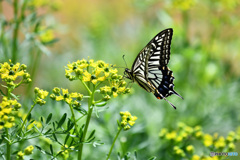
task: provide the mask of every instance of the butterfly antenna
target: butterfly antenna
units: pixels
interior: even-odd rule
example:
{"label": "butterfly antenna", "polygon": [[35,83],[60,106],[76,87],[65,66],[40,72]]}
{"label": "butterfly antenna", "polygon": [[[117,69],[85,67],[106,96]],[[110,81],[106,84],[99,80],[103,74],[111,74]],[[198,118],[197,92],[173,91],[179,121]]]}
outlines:
{"label": "butterfly antenna", "polygon": [[128,68],[125,58],[125,55],[122,56],[122,57],[124,61],[127,68]]}

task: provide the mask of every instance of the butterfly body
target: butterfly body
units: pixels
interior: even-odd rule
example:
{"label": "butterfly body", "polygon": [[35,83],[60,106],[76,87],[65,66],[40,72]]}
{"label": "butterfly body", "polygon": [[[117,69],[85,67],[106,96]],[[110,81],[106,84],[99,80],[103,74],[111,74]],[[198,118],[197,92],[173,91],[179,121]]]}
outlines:
{"label": "butterfly body", "polygon": [[156,35],[140,52],[136,58],[133,64],[131,69],[126,68],[124,73],[126,77],[134,82],[137,82],[139,86],[146,90],[147,92],[151,92],[159,99],[164,99],[172,105],[176,110],[176,107],[165,98],[171,95],[175,94],[183,99],[173,88],[174,86],[173,82],[174,78],[171,70],[167,66],[170,59],[170,48],[173,32],[171,28],[164,30]]}

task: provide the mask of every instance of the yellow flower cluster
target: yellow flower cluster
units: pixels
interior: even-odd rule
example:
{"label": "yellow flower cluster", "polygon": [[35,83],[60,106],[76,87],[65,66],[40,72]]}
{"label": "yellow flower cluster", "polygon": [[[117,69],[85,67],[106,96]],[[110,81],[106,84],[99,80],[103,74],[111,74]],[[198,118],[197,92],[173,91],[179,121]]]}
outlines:
{"label": "yellow flower cluster", "polygon": [[48,28],[44,27],[41,27],[39,33],[40,34],[39,37],[41,42],[43,43],[47,43],[53,41],[55,39],[55,35],[54,34],[53,29]]}
{"label": "yellow flower cluster", "polygon": [[134,125],[136,120],[137,120],[137,117],[136,116],[132,116],[130,112],[126,111],[127,112],[120,112],[121,118],[122,118],[121,125],[124,129],[124,130],[128,130],[132,127],[129,127]]}
{"label": "yellow flower cluster", "polygon": [[[11,61],[10,59],[8,64],[8,62],[0,63],[0,74],[2,81],[6,82],[7,86],[12,88],[16,88],[17,87],[22,83],[28,83],[32,81],[29,74],[26,71],[27,66],[24,64],[20,65],[20,63],[16,63],[16,64],[11,63]],[[22,80],[18,83],[14,82],[16,81],[18,77],[22,77]]]}
{"label": "yellow flower cluster", "polygon": [[193,140],[199,140],[204,144],[202,145],[206,147],[209,149],[209,153],[205,153],[209,156],[210,151],[220,152],[224,150],[227,151],[233,151],[235,148],[235,143],[240,139],[238,133],[237,135],[234,131],[229,132],[228,136],[225,138],[222,136],[218,136],[217,132],[212,136],[213,135],[203,133],[202,128],[199,126],[191,127],[181,122],[178,125],[176,130],[169,131],[168,129],[164,128],[160,131],[159,136],[162,139],[167,141],[171,141],[171,143],[175,145],[173,148],[174,154],[180,157],[186,157],[186,153],[187,154],[192,156],[191,160],[216,160],[219,158],[216,156],[213,157],[201,155],[203,156],[193,155],[195,149],[193,145],[183,146],[180,144],[186,144],[190,139]]}
{"label": "yellow flower cluster", "polygon": [[193,6],[194,6],[196,2],[194,1],[196,0],[173,0],[173,6],[182,10],[188,10]]}
{"label": "yellow flower cluster", "polygon": [[61,8],[63,2],[60,0],[54,0],[50,1],[46,0],[32,0],[28,2],[28,7],[38,8],[46,6],[50,7],[50,9],[55,10],[59,10],[57,9]]}
{"label": "yellow flower cluster", "polygon": [[17,111],[21,106],[21,104],[16,101],[18,100],[8,100],[7,97],[3,97],[2,102],[0,104],[0,129],[5,128],[10,128],[14,126],[15,122],[14,114],[16,114],[12,111]]}
{"label": "yellow flower cluster", "polygon": [[20,151],[17,153],[17,159],[19,160],[23,160],[24,159],[24,155],[31,155],[33,152],[34,147],[31,145],[27,147],[24,149],[24,152]]}
{"label": "yellow flower cluster", "polygon": [[45,104],[46,102],[44,99],[47,97],[48,93],[47,91],[42,90],[37,87],[35,87],[34,91],[35,93],[35,98],[36,96],[35,101],[35,102],[41,106]]}
{"label": "yellow flower cluster", "polygon": [[53,94],[50,95],[50,98],[54,99],[52,100],[60,101],[64,101],[68,104],[71,104],[75,106],[76,107],[78,107],[82,105],[78,102],[81,101],[83,99],[83,95],[79,93],[75,92],[71,93],[69,93],[68,89],[65,89],[61,88],[61,91],[59,88],[55,87],[53,90]]}
{"label": "yellow flower cluster", "polygon": [[130,93],[130,89],[126,88],[126,82],[124,81],[122,76],[117,74],[118,70],[111,65],[104,62],[104,61],[100,60],[95,62],[94,60],[87,60],[83,59],[72,63],[68,64],[65,70],[65,76],[70,80],[74,80],[79,79],[84,82],[89,82],[95,86],[96,87],[105,82],[106,85],[100,88],[100,93],[104,95],[104,100],[109,100],[111,96],[116,97],[120,94]]}

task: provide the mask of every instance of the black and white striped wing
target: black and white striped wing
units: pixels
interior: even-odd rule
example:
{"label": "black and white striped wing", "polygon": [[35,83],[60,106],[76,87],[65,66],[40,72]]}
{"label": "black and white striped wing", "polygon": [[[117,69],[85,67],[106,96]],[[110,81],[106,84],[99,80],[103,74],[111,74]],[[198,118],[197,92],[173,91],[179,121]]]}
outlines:
{"label": "black and white striped wing", "polygon": [[144,89],[148,92],[152,92],[154,89],[154,87],[148,83],[146,75],[147,75],[147,60],[150,54],[150,47],[146,46],[138,55],[135,60],[132,66],[131,71],[133,73],[134,77],[134,81],[135,81]]}
{"label": "black and white striped wing", "polygon": [[171,94],[175,94],[182,98],[173,88],[174,86],[173,82],[174,78],[172,72],[167,66],[168,63],[170,59],[170,47],[173,33],[173,29],[166,29],[158,34],[150,43],[152,47],[152,49],[149,56],[147,60],[147,72],[146,76],[149,83],[154,86],[155,90],[154,95],[159,99],[170,96]]}
{"label": "black and white striped wing", "polygon": [[[136,58],[132,66],[132,72],[135,76],[135,81],[148,92],[153,92],[154,88],[151,83],[148,82],[148,78],[149,74],[151,75],[151,73],[155,73],[155,67],[164,66],[168,64],[170,57],[170,47],[173,31],[172,29],[167,29],[157,34],[140,52]],[[158,83],[162,80],[161,73],[160,72],[157,76],[156,82]],[[149,71],[150,68],[150,72]]]}

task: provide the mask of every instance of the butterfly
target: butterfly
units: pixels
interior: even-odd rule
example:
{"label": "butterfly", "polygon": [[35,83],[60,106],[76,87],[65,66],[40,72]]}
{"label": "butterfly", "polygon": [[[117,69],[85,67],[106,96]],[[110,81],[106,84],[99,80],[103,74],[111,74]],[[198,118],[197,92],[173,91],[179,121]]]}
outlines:
{"label": "butterfly", "polygon": [[164,30],[159,33],[140,51],[133,64],[131,69],[126,68],[124,72],[125,77],[129,79],[133,82],[136,82],[137,84],[148,92],[152,92],[156,97],[158,99],[163,99],[167,101],[175,110],[177,108],[165,98],[173,94],[178,96],[183,99],[183,97],[178,94],[173,88],[174,87],[173,80],[174,80],[173,73],[167,66],[170,59],[170,50],[173,31],[172,27]]}

